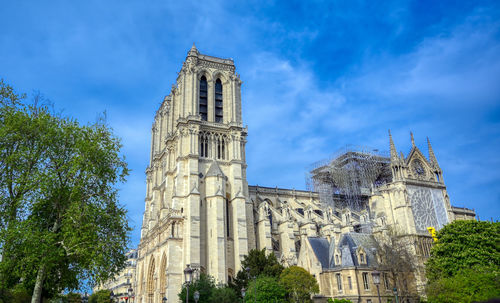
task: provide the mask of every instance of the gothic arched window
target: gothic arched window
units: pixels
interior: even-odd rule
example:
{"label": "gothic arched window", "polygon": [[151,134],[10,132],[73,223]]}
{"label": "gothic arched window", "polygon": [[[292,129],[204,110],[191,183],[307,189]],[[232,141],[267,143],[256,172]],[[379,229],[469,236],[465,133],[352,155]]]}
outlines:
{"label": "gothic arched window", "polygon": [[220,123],[224,122],[223,121],[223,90],[222,83],[220,79],[217,79],[215,85],[215,122]]}
{"label": "gothic arched window", "polygon": [[202,120],[207,121],[208,103],[208,93],[207,95],[208,89],[207,80],[205,76],[202,76],[200,80],[199,97],[199,113],[201,117]]}

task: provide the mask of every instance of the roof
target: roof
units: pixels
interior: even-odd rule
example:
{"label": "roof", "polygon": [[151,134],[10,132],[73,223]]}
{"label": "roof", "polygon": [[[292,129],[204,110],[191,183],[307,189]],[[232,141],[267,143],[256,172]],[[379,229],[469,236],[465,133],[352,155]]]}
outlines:
{"label": "roof", "polygon": [[329,268],[329,251],[330,245],[327,239],[326,238],[314,237],[307,237],[308,240],[314,253],[321,264],[323,269],[324,268]]}
{"label": "roof", "polygon": [[[330,243],[326,238],[318,237],[308,237],[307,239],[312,249],[314,254],[324,269],[328,269],[357,266],[360,266],[357,256],[357,252],[358,248],[362,248],[365,253],[367,264],[362,266],[376,266],[377,264],[376,257],[377,243],[373,235],[361,233],[348,233],[343,235],[337,245],[334,241]],[[341,265],[336,265],[334,256],[337,248],[341,251]]]}

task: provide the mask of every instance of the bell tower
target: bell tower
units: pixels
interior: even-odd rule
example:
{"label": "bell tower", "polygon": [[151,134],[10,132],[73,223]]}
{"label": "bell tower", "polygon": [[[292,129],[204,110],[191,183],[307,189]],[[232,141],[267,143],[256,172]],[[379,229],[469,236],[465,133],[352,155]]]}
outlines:
{"label": "bell tower", "polygon": [[[227,283],[241,267],[241,259],[246,255],[254,238],[252,205],[249,199],[246,174],[245,150],[247,127],[243,128],[241,110],[241,82],[232,59],[224,59],[201,54],[194,46],[190,49],[169,95],[165,97],[155,117],[152,129],[150,164],[146,170],[147,182],[146,206],[141,232],[138,266],[146,272],[151,258],[159,259],[165,254],[165,286],[159,285],[156,293],[162,294],[166,287],[168,298],[175,298],[184,280],[183,271],[187,264],[199,272],[204,272],[214,277],[218,282]],[[164,269],[159,269],[160,276]]]}

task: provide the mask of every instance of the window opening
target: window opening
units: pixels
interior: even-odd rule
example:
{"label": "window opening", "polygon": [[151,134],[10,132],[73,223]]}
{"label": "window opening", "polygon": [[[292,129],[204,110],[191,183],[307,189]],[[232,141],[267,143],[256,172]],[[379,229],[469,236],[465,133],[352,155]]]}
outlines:
{"label": "window opening", "polygon": [[364,272],[363,274],[362,272],[362,276],[364,287],[365,290],[369,290],[368,277],[368,273]]}
{"label": "window opening", "polygon": [[217,79],[215,85],[215,122],[220,123],[224,122],[223,121],[223,92],[222,83],[220,79]]}
{"label": "window opening", "polygon": [[342,285],[341,276],[340,274],[336,274],[337,284],[338,290],[339,292],[342,291]]}
{"label": "window opening", "polygon": [[208,93],[207,95],[208,89],[207,80],[205,76],[202,76],[200,80],[199,97],[199,112],[202,120],[207,121],[208,103]]}

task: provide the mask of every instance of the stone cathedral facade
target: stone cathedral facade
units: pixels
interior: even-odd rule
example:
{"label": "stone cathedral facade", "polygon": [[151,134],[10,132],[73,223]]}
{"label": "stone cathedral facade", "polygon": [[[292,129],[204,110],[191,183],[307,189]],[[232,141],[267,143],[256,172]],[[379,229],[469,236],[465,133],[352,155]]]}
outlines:
{"label": "stone cathedral facade", "polygon": [[[439,165],[429,143],[429,158],[414,145],[407,156],[398,153],[390,138],[390,157],[378,156],[378,174],[369,186],[361,186],[357,207],[344,203],[347,195],[340,190],[326,191],[308,191],[252,186],[247,185],[246,174],[245,149],[247,130],[243,125],[241,108],[241,81],[232,60],[203,55],[193,45],[177,77],[177,82],[156,113],[152,129],[150,164],[146,170],[147,188],[134,285],[136,302],[159,302],[166,296],[169,302],[176,302],[184,279],[183,270],[188,264],[198,272],[207,273],[223,284],[229,282],[241,268],[241,261],[251,248],[264,249],[269,253],[274,253],[284,265],[298,264],[314,274],[320,285],[320,294],[324,297],[346,297],[358,302],[368,302],[374,298],[364,274],[377,266],[371,245],[372,237],[389,226],[396,226],[414,239],[415,255],[427,256],[431,238],[426,227],[439,228],[452,220],[474,218],[475,214],[470,210],[451,206]],[[312,172],[317,180],[331,173],[332,163],[327,163]],[[340,166],[356,160],[362,153],[344,154]]]}

